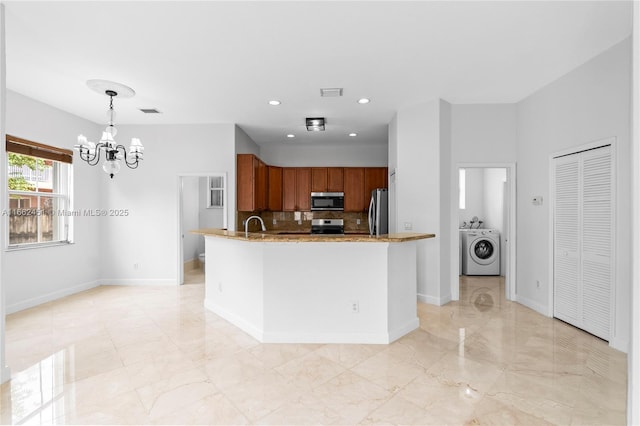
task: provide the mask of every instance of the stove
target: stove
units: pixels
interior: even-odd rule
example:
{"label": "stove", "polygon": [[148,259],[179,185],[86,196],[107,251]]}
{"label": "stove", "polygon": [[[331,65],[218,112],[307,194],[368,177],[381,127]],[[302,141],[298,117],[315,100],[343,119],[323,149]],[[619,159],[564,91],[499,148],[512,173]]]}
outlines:
{"label": "stove", "polygon": [[311,230],[311,234],[344,234],[344,223],[343,219],[312,219]]}

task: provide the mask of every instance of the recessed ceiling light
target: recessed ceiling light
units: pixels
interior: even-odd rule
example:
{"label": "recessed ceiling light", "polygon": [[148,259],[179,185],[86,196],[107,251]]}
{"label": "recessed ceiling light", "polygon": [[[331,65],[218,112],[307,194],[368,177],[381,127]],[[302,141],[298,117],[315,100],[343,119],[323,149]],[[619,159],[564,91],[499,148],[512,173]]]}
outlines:
{"label": "recessed ceiling light", "polygon": [[281,104],[282,103],[278,100],[271,100],[267,103],[269,103],[269,105],[276,106]]}
{"label": "recessed ceiling light", "polygon": [[370,102],[370,99],[366,98],[362,98],[357,101],[360,104],[366,104]]}
{"label": "recessed ceiling light", "polygon": [[351,134],[350,132],[348,136],[352,137],[356,137],[357,135],[357,133],[353,132]]}
{"label": "recessed ceiling light", "polygon": [[287,134],[286,137],[289,138],[295,138],[295,135],[293,134]]}

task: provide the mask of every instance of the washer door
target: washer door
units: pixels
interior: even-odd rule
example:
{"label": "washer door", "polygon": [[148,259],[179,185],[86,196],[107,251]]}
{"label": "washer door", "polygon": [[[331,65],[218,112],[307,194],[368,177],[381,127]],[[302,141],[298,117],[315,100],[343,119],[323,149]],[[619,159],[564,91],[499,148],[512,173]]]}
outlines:
{"label": "washer door", "polygon": [[486,237],[482,236],[474,240],[469,246],[469,254],[472,260],[476,263],[482,265],[488,265],[496,261],[498,251],[496,246],[496,242]]}

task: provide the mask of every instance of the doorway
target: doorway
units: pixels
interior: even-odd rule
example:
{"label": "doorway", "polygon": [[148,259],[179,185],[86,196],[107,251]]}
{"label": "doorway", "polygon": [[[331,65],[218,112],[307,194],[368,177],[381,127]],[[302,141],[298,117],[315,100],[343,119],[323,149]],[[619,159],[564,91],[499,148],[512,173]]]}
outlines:
{"label": "doorway", "polygon": [[[475,281],[486,279],[504,286],[504,299],[509,300],[516,300],[515,269],[515,236],[516,230],[515,163],[500,163],[498,164],[458,164],[457,175],[458,188],[454,211],[458,212],[457,220],[453,221],[456,229],[452,236],[457,242],[451,245],[458,248],[458,255],[452,263],[457,266],[457,274],[452,274],[452,295],[454,300],[459,300],[461,295],[460,287],[462,283],[468,283],[471,276]],[[474,244],[480,252],[470,252]]]}
{"label": "doorway", "polygon": [[203,235],[191,234],[190,230],[209,228],[227,228],[227,198],[226,183],[227,175],[223,172],[213,172],[200,174],[184,174],[178,176],[178,204],[179,208],[178,217],[178,274],[177,281],[178,285],[187,284],[199,284],[204,283],[204,264],[205,244]]}

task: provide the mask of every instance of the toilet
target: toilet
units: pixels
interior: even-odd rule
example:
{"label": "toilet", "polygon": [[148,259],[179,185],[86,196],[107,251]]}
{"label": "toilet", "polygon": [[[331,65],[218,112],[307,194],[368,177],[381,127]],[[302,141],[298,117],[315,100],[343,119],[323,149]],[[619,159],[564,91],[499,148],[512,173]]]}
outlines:
{"label": "toilet", "polygon": [[204,269],[205,259],[205,253],[200,253],[198,256],[200,264]]}

